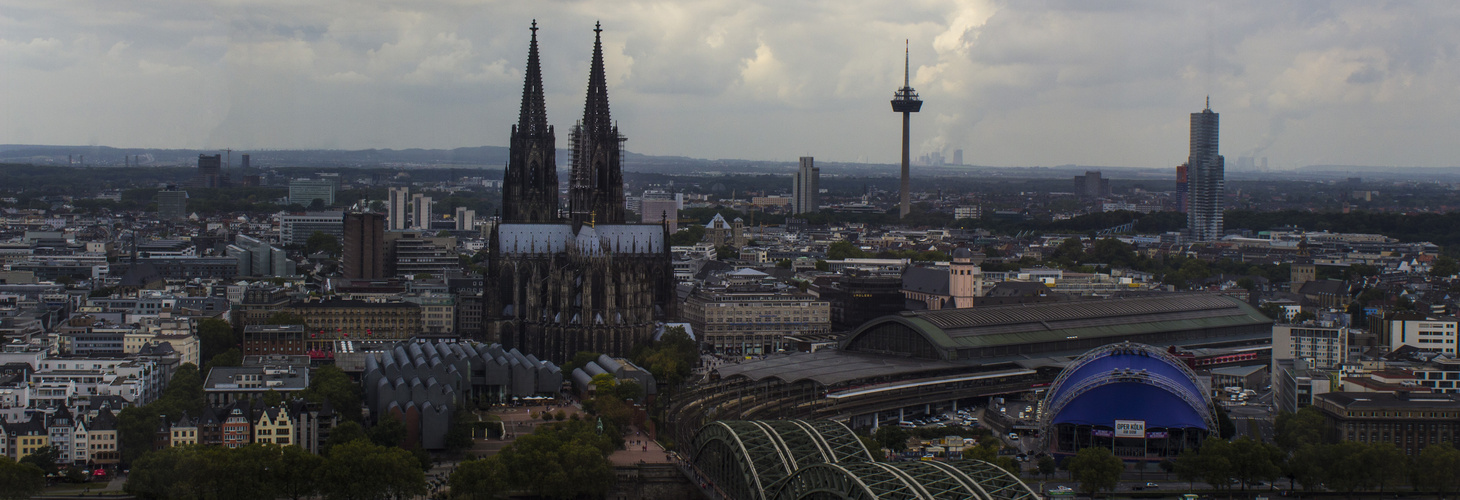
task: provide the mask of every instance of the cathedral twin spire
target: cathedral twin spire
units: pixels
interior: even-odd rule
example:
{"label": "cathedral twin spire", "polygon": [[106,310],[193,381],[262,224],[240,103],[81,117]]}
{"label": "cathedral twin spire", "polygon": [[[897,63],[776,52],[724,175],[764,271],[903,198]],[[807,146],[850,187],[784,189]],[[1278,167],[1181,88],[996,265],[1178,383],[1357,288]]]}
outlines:
{"label": "cathedral twin spire", "polygon": [[[601,44],[601,25],[595,25],[595,42],[583,119],[573,129],[571,138],[572,170],[570,181],[569,208],[571,220],[576,227],[596,219],[601,223],[616,224],[624,222],[624,203],[621,166],[621,138],[610,116]],[[519,122],[513,129],[509,162],[504,179],[503,223],[558,223],[558,187],[555,158],[555,138],[552,127],[547,124],[542,79],[536,33],[538,29],[534,20],[532,30]]]}

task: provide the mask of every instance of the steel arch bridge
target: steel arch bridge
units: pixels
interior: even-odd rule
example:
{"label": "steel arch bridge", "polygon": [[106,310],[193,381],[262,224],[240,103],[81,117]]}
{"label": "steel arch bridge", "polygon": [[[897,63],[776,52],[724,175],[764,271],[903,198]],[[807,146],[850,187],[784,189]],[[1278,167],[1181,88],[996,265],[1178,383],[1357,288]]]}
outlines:
{"label": "steel arch bridge", "polygon": [[971,460],[948,463],[927,461],[890,463],[877,463],[858,438],[840,422],[813,420],[776,420],[772,421],[715,421],[703,427],[692,442],[692,462],[730,498],[763,500],[880,499],[926,499],[1035,500],[1038,495],[1016,477],[986,462]]}

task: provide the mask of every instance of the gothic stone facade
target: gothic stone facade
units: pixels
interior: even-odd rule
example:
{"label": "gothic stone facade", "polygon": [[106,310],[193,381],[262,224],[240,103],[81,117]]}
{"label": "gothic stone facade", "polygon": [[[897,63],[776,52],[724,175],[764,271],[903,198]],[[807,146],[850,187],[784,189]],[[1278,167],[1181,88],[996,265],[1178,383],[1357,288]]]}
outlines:
{"label": "gothic stone facade", "polygon": [[[658,321],[672,315],[676,303],[668,238],[663,225],[623,225],[624,204],[619,150],[623,141],[609,115],[600,41],[596,39],[585,116],[575,129],[569,219],[558,217],[557,180],[554,163],[538,158],[554,150],[552,129],[547,126],[534,24],[521,115],[515,129],[505,179],[502,223],[495,226],[490,237],[488,269],[483,288],[483,328],[487,338],[557,363],[567,362],[579,350],[626,357],[637,344],[649,342]],[[519,150],[544,152],[536,156]]]}

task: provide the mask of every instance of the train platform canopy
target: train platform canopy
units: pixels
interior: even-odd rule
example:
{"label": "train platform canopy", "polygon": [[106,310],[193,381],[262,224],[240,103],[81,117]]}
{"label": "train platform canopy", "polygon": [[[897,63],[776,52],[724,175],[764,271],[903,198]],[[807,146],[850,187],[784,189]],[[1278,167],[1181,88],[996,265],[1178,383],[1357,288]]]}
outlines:
{"label": "train platform canopy", "polygon": [[882,353],[948,361],[1018,354],[1039,357],[1058,351],[1087,350],[1106,343],[1128,340],[1156,344],[1175,342],[1199,344],[1202,338],[1252,334],[1270,335],[1271,319],[1236,297],[1209,294],[1191,293],[1120,299],[990,306],[945,310],[906,312],[869,321],[847,336],[840,345],[843,350]]}
{"label": "train platform canopy", "polygon": [[945,362],[899,357],[869,355],[832,349],[813,352],[771,356],[763,359],[718,367],[717,371],[722,378],[743,376],[755,381],[773,377],[787,383],[807,380],[829,386],[854,380],[905,375],[947,369],[967,369],[973,367],[966,363]]}

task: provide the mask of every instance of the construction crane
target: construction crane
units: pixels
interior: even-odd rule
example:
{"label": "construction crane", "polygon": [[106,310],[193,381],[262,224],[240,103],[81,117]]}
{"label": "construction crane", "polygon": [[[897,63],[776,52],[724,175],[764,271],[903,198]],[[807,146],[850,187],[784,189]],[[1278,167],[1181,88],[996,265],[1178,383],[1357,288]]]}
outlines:
{"label": "construction crane", "polygon": [[227,154],[226,159],[224,166],[225,169],[231,166],[231,155],[232,149],[226,148],[222,150]]}

